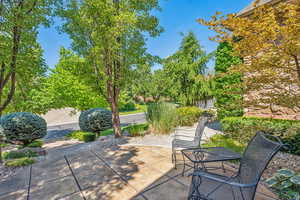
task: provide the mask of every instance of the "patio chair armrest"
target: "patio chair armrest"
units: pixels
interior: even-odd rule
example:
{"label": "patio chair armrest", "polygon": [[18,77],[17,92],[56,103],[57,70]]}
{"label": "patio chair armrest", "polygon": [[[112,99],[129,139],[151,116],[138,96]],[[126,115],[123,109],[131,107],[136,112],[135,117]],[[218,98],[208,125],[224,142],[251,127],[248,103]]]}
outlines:
{"label": "patio chair armrest", "polygon": [[208,174],[204,172],[201,172],[197,171],[199,172],[195,172],[190,175],[194,176],[198,176],[202,177],[215,181],[226,184],[237,187],[242,188],[244,188],[253,187],[257,185],[257,183],[243,184],[238,182],[230,181],[229,180],[235,177],[228,177],[228,180],[223,180],[223,179],[212,176],[211,176]]}

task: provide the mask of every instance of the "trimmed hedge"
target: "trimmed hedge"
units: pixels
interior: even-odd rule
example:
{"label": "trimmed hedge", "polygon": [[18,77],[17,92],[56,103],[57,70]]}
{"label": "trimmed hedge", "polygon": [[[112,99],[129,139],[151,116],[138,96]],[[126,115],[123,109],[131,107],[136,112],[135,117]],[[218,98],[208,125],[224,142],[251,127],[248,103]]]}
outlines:
{"label": "trimmed hedge", "polygon": [[149,125],[147,124],[133,124],[135,125],[131,125],[123,129],[126,130],[131,134],[129,135],[133,137],[144,136],[149,128]]}
{"label": "trimmed hedge", "polygon": [[199,117],[203,114],[203,110],[197,107],[179,107],[181,108],[177,108],[176,113],[177,113],[178,123],[179,126],[191,126],[198,121]]}
{"label": "trimmed hedge", "polygon": [[84,111],[80,114],[79,121],[79,125],[82,131],[87,132],[91,132],[98,133],[101,131],[106,130],[112,128],[112,112],[108,110],[100,108],[93,108],[95,109],[91,109]]}
{"label": "trimmed hedge", "polygon": [[90,142],[95,141],[97,137],[96,133],[91,132],[75,131],[67,135],[68,138],[71,138],[76,139],[80,141],[86,142]]}
{"label": "trimmed hedge", "polygon": [[300,121],[289,120],[275,119],[266,118],[250,117],[230,117],[224,118],[221,122],[222,124],[222,128],[225,134],[234,139],[242,143],[248,143],[251,138],[255,135],[257,131],[263,131],[272,135],[280,137],[283,141],[283,142],[289,146],[288,152],[293,154],[300,155]]}
{"label": "trimmed hedge", "polygon": [[8,167],[18,167],[30,165],[35,163],[35,159],[34,159],[27,157],[23,157],[25,158],[20,158],[6,161],[5,164]]}
{"label": "trimmed hedge", "polygon": [[12,114],[4,115],[4,116],[0,118],[0,132],[5,135],[6,139],[7,140],[11,142],[21,142],[25,145],[26,145],[37,139],[44,137],[47,133],[47,125],[45,120],[39,116],[35,114],[26,112],[17,112]]}

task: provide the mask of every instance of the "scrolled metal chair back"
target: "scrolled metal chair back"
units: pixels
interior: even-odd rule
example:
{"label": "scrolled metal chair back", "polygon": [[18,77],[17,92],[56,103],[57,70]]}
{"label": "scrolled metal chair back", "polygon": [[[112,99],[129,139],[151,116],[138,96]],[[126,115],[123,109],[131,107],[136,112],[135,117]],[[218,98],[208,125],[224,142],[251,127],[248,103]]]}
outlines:
{"label": "scrolled metal chair back", "polygon": [[195,135],[194,142],[200,145],[200,141],[201,142],[205,127],[208,122],[208,117],[200,117],[198,123],[195,133]]}

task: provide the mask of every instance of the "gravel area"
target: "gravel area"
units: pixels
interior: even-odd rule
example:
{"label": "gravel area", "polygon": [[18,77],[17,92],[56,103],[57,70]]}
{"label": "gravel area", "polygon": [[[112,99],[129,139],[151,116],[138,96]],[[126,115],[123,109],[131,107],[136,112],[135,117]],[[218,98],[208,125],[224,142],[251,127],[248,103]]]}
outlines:
{"label": "gravel area", "polygon": [[273,159],[269,165],[268,170],[267,168],[263,176],[265,180],[266,179],[272,177],[273,174],[276,173],[277,170],[282,169],[284,168],[293,170],[296,172],[300,173],[300,156],[284,153],[279,152]]}

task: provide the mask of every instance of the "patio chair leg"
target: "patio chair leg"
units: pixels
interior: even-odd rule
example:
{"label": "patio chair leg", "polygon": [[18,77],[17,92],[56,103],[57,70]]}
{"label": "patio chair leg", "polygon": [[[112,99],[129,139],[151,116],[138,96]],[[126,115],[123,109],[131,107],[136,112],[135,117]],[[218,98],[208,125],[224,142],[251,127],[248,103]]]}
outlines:
{"label": "patio chair leg", "polygon": [[174,161],[174,168],[177,169],[177,160],[176,155],[176,151],[175,149],[172,153]]}
{"label": "patio chair leg", "polygon": [[185,166],[186,166],[185,162],[185,158],[183,153],[182,152],[183,162],[183,167],[182,176],[184,176],[185,170]]}
{"label": "patio chair leg", "polygon": [[226,168],[225,170],[224,162],[221,162],[222,166],[223,172],[226,173]]}

